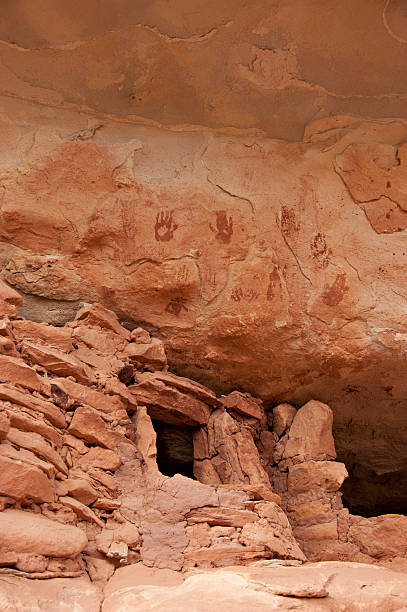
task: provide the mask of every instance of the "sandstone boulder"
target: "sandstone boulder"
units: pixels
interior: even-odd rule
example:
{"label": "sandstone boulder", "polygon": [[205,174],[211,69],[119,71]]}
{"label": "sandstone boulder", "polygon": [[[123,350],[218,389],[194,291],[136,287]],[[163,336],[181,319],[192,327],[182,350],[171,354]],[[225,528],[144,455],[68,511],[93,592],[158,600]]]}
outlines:
{"label": "sandstone boulder", "polygon": [[64,505],[71,510],[78,516],[79,520],[84,520],[97,525],[103,529],[105,525],[104,522],[97,516],[93,510],[77,499],[70,496],[61,496],[59,499],[60,503]]}
{"label": "sandstone boulder", "polygon": [[33,501],[38,503],[54,501],[55,493],[54,484],[44,473],[39,467],[23,461],[17,457],[17,461],[4,456],[0,456],[0,494],[19,501]]}
{"label": "sandstone boulder", "polygon": [[294,418],[290,428],[288,440],[283,455],[284,459],[293,458],[298,462],[306,460],[318,460],[335,459],[336,455],[335,446],[332,431],[332,425],[333,419],[332,410],[326,405],[320,402],[312,400],[299,409]]}
{"label": "sandstone boulder", "polygon": [[207,433],[207,443],[204,438],[206,433],[201,432],[198,438],[198,457],[208,452],[208,457],[212,463],[211,468],[206,462],[195,461],[194,471],[201,477],[210,479],[206,482],[213,484],[218,481],[224,484],[235,484],[256,485],[266,488],[270,488],[270,481],[261,463],[258,450],[254,442],[252,429],[239,423],[223,408],[218,408],[212,412],[208,422]]}
{"label": "sandstone boulder", "polygon": [[357,544],[361,552],[377,559],[387,559],[390,557],[403,557],[407,556],[407,516],[389,514],[372,518],[352,517],[351,520],[348,538],[351,543]]}
{"label": "sandstone boulder", "polygon": [[24,361],[19,358],[5,355],[0,355],[0,380],[3,382],[8,382],[21,385],[23,387],[33,390],[40,391],[42,386],[40,378],[33,368],[27,365]]}
{"label": "sandstone boulder", "polygon": [[287,559],[295,559],[305,561],[305,556],[298,545],[287,524],[283,525],[280,523],[273,523],[263,518],[255,522],[244,525],[238,540],[246,546],[263,546],[267,553],[265,557]]}
{"label": "sandstone boulder", "polygon": [[289,404],[279,404],[278,406],[274,407],[272,412],[273,416],[273,431],[280,437],[289,429],[297,412],[295,408]]}
{"label": "sandstone boulder", "polygon": [[64,479],[63,484],[68,494],[76,499],[80,502],[86,505],[92,504],[99,496],[98,491],[87,481],[83,479],[77,478],[69,478],[65,480]]}
{"label": "sandstone boulder", "polygon": [[79,407],[76,410],[69,428],[70,433],[92,444],[98,445],[108,449],[114,449],[123,439],[123,435],[108,428],[102,418],[98,415],[96,411],[86,407]]}
{"label": "sandstone boulder", "polygon": [[304,493],[314,488],[319,488],[331,492],[338,491],[348,474],[345,465],[341,463],[330,461],[307,461],[309,462],[300,463],[289,467],[288,482],[288,488],[289,494],[295,495],[299,493]]}
{"label": "sandstone boulder", "polygon": [[222,405],[222,400],[218,398],[212,390],[194,380],[179,376],[177,376],[170,372],[154,372],[154,378],[163,382],[193,396],[211,406],[218,407]]}
{"label": "sandstone boulder", "polygon": [[164,368],[167,364],[167,359],[162,341],[161,341],[156,338],[152,338],[148,344],[140,343],[135,343],[133,342],[128,344],[125,349],[125,354],[133,361],[143,365],[148,365],[158,369]]}
{"label": "sandstone boulder", "polygon": [[264,413],[259,401],[247,394],[243,394],[237,391],[234,391],[221,400],[226,409],[234,411],[247,417],[252,417],[260,420]]}
{"label": "sandstone boulder", "polygon": [[124,405],[120,398],[116,395],[112,396],[92,388],[86,387],[85,385],[79,384],[68,378],[53,378],[51,386],[51,391],[55,402],[59,404],[62,403],[65,409],[72,404],[76,403],[88,405],[103,413],[111,413],[121,419],[127,416]]}
{"label": "sandstone boulder", "polygon": [[91,305],[85,306],[76,314],[75,321],[79,321],[86,320],[89,325],[95,325],[112,331],[127,340],[131,337],[130,332],[120,325],[117,315],[112,311],[99,304],[95,304]]}
{"label": "sandstone boulder", "polygon": [[22,342],[25,338],[37,342],[41,342],[65,352],[69,352],[73,350],[72,337],[72,330],[66,327],[57,327],[50,325],[35,322],[27,320],[17,320],[12,322],[12,329],[14,334],[18,341]]}
{"label": "sandstone boulder", "polygon": [[86,384],[91,384],[95,382],[95,378],[93,373],[89,367],[74,356],[65,353],[57,349],[24,340],[22,347],[22,354],[27,360],[40,365],[46,368],[51,372],[60,376],[73,376],[78,382],[82,382]]}
{"label": "sandstone boulder", "polygon": [[78,528],[70,525],[65,525],[47,518],[39,514],[12,509],[8,509],[0,513],[0,523],[1,543],[12,551],[27,553],[31,553],[53,557],[72,558],[79,554],[87,546],[87,538],[84,532]]}
{"label": "sandstone boulder", "polygon": [[205,424],[208,422],[211,410],[206,404],[195,397],[182,392],[173,386],[169,386],[152,374],[146,373],[138,376],[139,383],[128,387],[137,402],[148,407],[148,412],[151,417],[170,424],[176,424],[194,426]]}

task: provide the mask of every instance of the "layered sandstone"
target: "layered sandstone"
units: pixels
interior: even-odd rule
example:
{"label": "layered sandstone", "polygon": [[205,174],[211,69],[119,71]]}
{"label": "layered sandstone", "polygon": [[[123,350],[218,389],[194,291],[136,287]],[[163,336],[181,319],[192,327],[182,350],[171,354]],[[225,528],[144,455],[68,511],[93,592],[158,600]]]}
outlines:
{"label": "layered sandstone", "polygon": [[369,519],[351,515],[343,508],[339,490],[347,474],[344,464],[335,462],[331,408],[315,400],[298,409],[285,403],[266,412],[261,400],[237,391],[220,397],[203,385],[169,372],[162,343],[140,327],[121,325],[114,313],[97,304],[81,307],[74,320],[59,328],[22,319],[11,302],[20,303],[19,296],[2,284],[2,339],[0,398],[0,498],[2,510],[0,514],[0,572],[34,578],[76,577],[86,573],[94,580],[107,580],[119,566],[140,562],[150,567],[185,570],[189,567],[216,567],[250,563],[261,559],[362,561],[372,563],[407,559],[406,516],[387,515]]}
{"label": "layered sandstone", "polygon": [[[73,318],[80,301],[98,301],[116,312],[122,320],[154,331],[155,343],[144,356],[143,341],[127,347],[128,357],[163,365],[166,358],[178,374],[191,377],[223,394],[236,387],[261,397],[268,407],[285,400],[300,405],[315,397],[333,407],[336,445],[339,457],[349,466],[351,478],[344,494],[355,510],[371,515],[392,510],[403,511],[406,503],[406,420],[402,402],[405,395],[405,285],[403,271],[406,250],[403,219],[404,149],[407,127],[405,120],[364,120],[349,116],[320,120],[307,128],[302,142],[281,142],[262,135],[221,135],[199,131],[183,134],[132,125],[123,127],[109,120],[87,139],[71,136],[88,119],[63,111],[65,129],[49,128],[43,111],[26,107],[30,137],[29,142],[6,109],[4,128],[18,147],[14,158],[3,159],[2,174],[0,265],[2,278],[27,296],[21,312],[37,321],[62,323]],[[75,359],[57,365],[58,353],[48,357],[63,374],[75,368]],[[27,356],[38,350],[27,340],[24,350]],[[160,150],[167,151],[165,165],[158,162]],[[151,383],[145,379],[145,393],[151,393]],[[88,362],[80,377],[87,381]],[[84,348],[79,355],[89,360]],[[158,341],[163,340],[167,357]]]}
{"label": "layered sandstone", "polygon": [[0,608],[8,609],[71,608],[110,612],[138,607],[160,610],[243,609],[402,610],[407,598],[403,582],[388,568],[404,570],[407,562],[407,420],[405,406],[407,173],[406,65],[407,19],[402,0],[328,2],[291,0],[141,2],[93,0],[57,4],[51,0],[3,1],[0,29],[0,570]]}
{"label": "layered sandstone", "polygon": [[107,2],[55,3],[50,0],[3,2],[0,30],[0,185],[0,276],[27,296],[22,312],[32,320],[63,323],[74,317],[80,301],[99,301],[125,319],[141,323],[164,342],[171,368],[224,394],[236,387],[261,397],[269,406],[286,400],[300,405],[315,397],[333,407],[337,454],[348,466],[351,475],[343,493],[354,509],[369,515],[407,507],[405,388],[405,213],[406,68],[404,55],[407,27],[402,0],[324,2],[252,1],[209,0],[190,9],[188,2]]}
{"label": "layered sandstone", "polygon": [[[255,445],[259,427],[251,430],[253,418],[241,414],[244,406],[253,404],[257,409],[256,422],[265,416],[261,404],[235,394],[240,410],[233,419],[224,406],[232,398],[220,399],[207,388],[168,372],[162,343],[140,328],[130,331],[121,326],[113,313],[98,305],[81,308],[73,322],[58,328],[21,319],[9,307],[9,296],[19,303],[18,296],[4,286],[2,328],[3,348],[0,390],[1,403],[0,486],[1,501],[0,528],[2,538],[0,563],[4,572],[46,577],[79,575],[86,571],[94,578],[108,577],[117,565],[141,560],[149,566],[177,569],[191,565],[222,565],[272,557],[305,559],[291,532],[288,520],[278,505],[280,498],[274,494]],[[200,442],[210,425],[212,415],[229,420],[237,437],[228,455],[232,471],[223,474],[209,487],[194,466],[199,482],[178,474],[168,476],[159,472],[156,461],[156,436],[152,422],[189,428],[191,442],[195,436],[193,460],[201,457]],[[218,446],[224,433],[222,429],[214,434]]]}

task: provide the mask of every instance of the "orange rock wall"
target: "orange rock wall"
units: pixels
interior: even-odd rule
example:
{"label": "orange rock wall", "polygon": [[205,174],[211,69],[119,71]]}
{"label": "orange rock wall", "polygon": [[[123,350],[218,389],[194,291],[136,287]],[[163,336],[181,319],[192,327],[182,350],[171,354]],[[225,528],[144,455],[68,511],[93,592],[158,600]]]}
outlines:
{"label": "orange rock wall", "polygon": [[291,401],[299,405],[314,397],[333,407],[337,454],[350,468],[349,490],[356,507],[371,498],[371,508],[407,508],[407,441],[405,354],[406,334],[405,231],[407,224],[405,149],[406,131],[406,60],[407,23],[402,0],[326,2],[311,1],[205,2],[191,10],[189,2],[69,2],[63,6],[50,0],[3,2],[0,29],[0,275],[26,296],[22,313],[35,320],[62,323],[74,317],[80,301],[99,301],[125,319],[139,322],[164,340],[171,367],[222,392],[238,387],[262,397],[266,402]]}
{"label": "orange rock wall", "polygon": [[[367,518],[351,515],[342,505],[341,485],[348,474],[344,465],[337,462],[332,429],[333,414],[329,406],[312,400],[298,410],[285,403],[266,413],[260,400],[236,391],[220,398],[202,385],[168,372],[162,344],[139,327],[129,331],[119,324],[116,315],[98,304],[81,308],[74,321],[58,328],[19,318],[9,311],[10,301],[18,302],[18,296],[0,282],[0,361],[0,573],[27,578],[79,577],[86,572],[93,581],[107,581],[118,567],[140,561],[147,567],[178,570],[194,567],[218,567],[274,559],[297,563],[309,560],[341,560],[374,563],[404,563],[407,555],[406,517],[396,514]],[[183,427],[191,432],[193,473],[187,478],[182,461],[175,472],[159,455],[162,430],[153,428],[153,422],[174,426],[172,437]],[[179,438],[171,437],[168,456],[179,454]]]}
{"label": "orange rock wall", "polygon": [[249,129],[280,138],[299,140],[307,123],[316,118],[348,113],[376,117],[404,117],[407,92],[404,51],[407,40],[407,21],[403,0],[344,0],[340,3],[330,0],[251,0],[208,0],[191,4],[189,0],[147,1],[73,0],[67,3],[50,0],[3,0],[0,29],[1,90],[4,97],[30,99],[47,107],[68,108],[88,111],[97,116],[96,123],[111,119],[190,129],[195,127]]}

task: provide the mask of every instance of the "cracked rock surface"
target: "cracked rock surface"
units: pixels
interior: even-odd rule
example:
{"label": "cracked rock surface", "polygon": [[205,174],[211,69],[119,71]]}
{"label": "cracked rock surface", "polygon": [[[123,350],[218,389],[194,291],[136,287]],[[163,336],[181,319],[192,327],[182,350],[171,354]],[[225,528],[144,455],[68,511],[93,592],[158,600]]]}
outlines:
{"label": "cracked rock surface", "polygon": [[400,572],[407,571],[407,517],[396,513],[367,518],[351,514],[342,504],[340,488],[348,473],[343,463],[337,462],[332,428],[333,412],[327,405],[313,399],[298,409],[285,403],[266,411],[262,400],[236,390],[220,397],[199,383],[169,372],[163,343],[143,328],[120,323],[115,313],[97,303],[81,307],[74,320],[61,327],[26,320],[16,313],[22,301],[19,294],[0,280],[0,605],[6,610],[20,609],[28,602],[32,610],[73,608],[114,612],[141,607],[154,610],[180,609],[187,604],[196,611],[211,609],[222,600],[230,611],[246,606],[258,609],[311,609],[343,610],[350,600],[360,611],[375,606],[391,611],[401,609],[407,595]]}
{"label": "cracked rock surface", "polygon": [[216,612],[220,604],[226,612],[236,612],[247,609],[265,612],[271,610],[292,610],[329,612],[382,610],[388,612],[403,612],[407,598],[405,575],[388,569],[353,563],[323,562],[301,567],[278,565],[267,565],[192,572],[182,575],[166,570],[150,570],[139,563],[118,569],[102,591],[84,578],[70,578],[68,590],[64,579],[53,579],[45,581],[29,581],[14,576],[0,577],[0,602],[3,608],[12,610],[23,609],[29,600],[32,612],[40,612],[51,609],[57,612],[73,607],[79,612],[129,612],[136,609],[164,612],[170,610],[200,612]]}
{"label": "cracked rock surface", "polygon": [[15,101],[19,97],[47,107],[74,109],[92,113],[94,121],[68,128],[67,134],[71,139],[88,140],[97,133],[107,118],[180,129],[201,126],[213,129],[248,129],[280,138],[299,140],[305,125],[315,118],[350,113],[372,117],[404,116],[407,93],[404,53],[407,42],[407,25],[403,0],[386,0],[372,4],[371,0],[345,0],[338,5],[314,0],[305,4],[300,0],[209,0],[191,5],[187,0],[170,0],[166,2],[90,0],[83,2],[56,3],[51,0],[4,0],[0,35],[1,95]]}
{"label": "cracked rock surface", "polygon": [[[43,501],[53,496],[48,480],[53,469],[64,473],[60,457],[40,440],[44,435],[56,445],[65,422],[57,407],[43,398],[41,383],[24,361],[34,361],[59,381],[53,391],[64,411],[65,395],[83,403],[82,385],[92,389],[92,407],[113,419],[124,407],[97,394],[95,371],[110,377],[113,367],[121,385],[134,385],[130,362],[159,369],[167,365],[178,375],[177,385],[144,371],[132,393],[140,404],[149,402],[153,420],[167,413],[167,427],[208,425],[211,433],[229,426],[209,410],[222,408],[214,396],[237,389],[260,397],[267,409],[286,402],[300,407],[315,399],[333,409],[333,430],[338,461],[345,463],[349,474],[343,485],[344,498],[351,512],[368,516],[407,512],[406,345],[407,118],[406,14],[403,0],[325,2],[293,0],[210,0],[192,5],[188,0],[107,2],[103,1],[3,0],[0,33],[0,274],[10,290],[2,311],[12,313],[15,305],[29,321],[13,323],[14,340],[0,333],[0,380],[12,379],[24,389],[1,383],[0,400],[44,415],[48,422],[39,424],[12,407],[9,421],[0,421],[0,437],[12,439],[13,453],[40,452],[44,464],[27,466]],[[228,469],[265,479],[256,463],[239,467],[215,439],[207,449],[203,439],[194,467],[204,481],[222,482]],[[63,327],[37,328],[35,321],[62,325],[74,319],[81,304],[97,302],[116,313],[129,331],[144,327],[130,341],[118,322],[102,337],[86,324],[76,324],[74,338]],[[85,443],[113,452],[117,434],[106,432],[96,416],[88,429],[89,407],[77,410],[68,436],[85,435]],[[71,477],[60,497],[72,498],[70,511],[90,515],[75,503],[94,498],[96,491]],[[285,437],[275,440],[264,430],[260,435],[264,453],[284,453]],[[210,387],[214,400],[196,389],[184,404],[186,377]],[[239,430],[232,433],[229,441],[250,449],[249,437]],[[28,492],[25,478],[16,479],[22,496]],[[109,355],[125,353],[112,367]],[[252,404],[243,408],[255,416],[259,408]],[[24,296],[24,304],[11,292],[13,287]]]}
{"label": "cracked rock surface", "polygon": [[[168,361],[178,374],[189,376],[224,394],[237,386],[272,404],[286,401],[301,405],[313,397],[329,404],[334,412],[334,430],[338,457],[348,465],[351,477],[344,495],[357,513],[403,512],[407,506],[407,441],[405,351],[407,337],[405,263],[407,256],[405,241],[405,145],[407,122],[401,119],[365,120],[349,117],[324,118],[308,126],[301,142],[288,142],[253,134],[217,134],[199,129],[181,132],[107,121],[86,139],[69,136],[91,119],[89,114],[28,104],[12,105],[4,98],[1,129],[5,137],[0,154],[2,194],[0,204],[0,272],[3,279],[26,297],[21,313],[34,320],[61,324],[73,318],[80,302],[99,301],[131,326],[142,324],[164,342]],[[106,367],[83,347],[59,364],[57,352],[50,356],[54,370],[71,371],[79,357],[86,362],[80,377],[87,381],[90,366]],[[144,358],[163,363],[162,349],[157,343]],[[142,342],[128,348],[134,359],[143,357]],[[26,341],[25,354],[40,350]],[[14,114],[18,107],[25,118],[23,126]],[[146,378],[145,393],[154,393]]]}

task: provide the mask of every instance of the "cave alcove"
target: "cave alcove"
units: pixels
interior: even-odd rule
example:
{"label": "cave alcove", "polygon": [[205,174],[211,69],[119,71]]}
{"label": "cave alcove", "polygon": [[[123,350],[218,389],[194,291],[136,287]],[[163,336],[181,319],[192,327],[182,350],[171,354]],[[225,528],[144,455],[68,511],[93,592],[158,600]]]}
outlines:
{"label": "cave alcove", "polygon": [[387,514],[402,514],[407,515],[407,468],[378,473],[369,466],[359,463],[357,459],[345,458],[345,462],[349,475],[343,484],[341,490],[343,497],[343,505],[353,514],[366,517],[372,517]]}
{"label": "cave alcove", "polygon": [[193,442],[193,428],[180,425],[175,425],[156,420],[152,420],[153,426],[156,433],[157,461],[158,468],[162,474],[172,477],[177,473],[190,478],[194,479],[193,468],[194,455]]}

